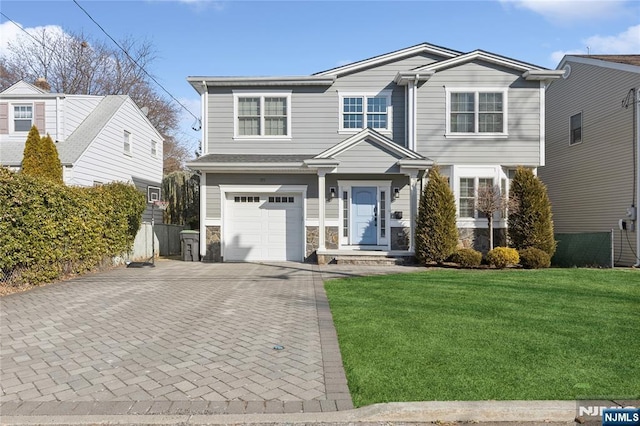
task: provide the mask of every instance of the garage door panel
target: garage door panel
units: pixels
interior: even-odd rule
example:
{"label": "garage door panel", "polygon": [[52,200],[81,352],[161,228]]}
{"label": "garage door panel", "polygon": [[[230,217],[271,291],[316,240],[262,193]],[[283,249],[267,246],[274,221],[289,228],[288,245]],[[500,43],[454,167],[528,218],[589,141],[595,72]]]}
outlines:
{"label": "garage door panel", "polygon": [[249,261],[270,260],[275,261],[290,260],[301,261],[303,250],[303,215],[301,194],[227,194],[225,212],[227,216],[225,234],[225,261]]}

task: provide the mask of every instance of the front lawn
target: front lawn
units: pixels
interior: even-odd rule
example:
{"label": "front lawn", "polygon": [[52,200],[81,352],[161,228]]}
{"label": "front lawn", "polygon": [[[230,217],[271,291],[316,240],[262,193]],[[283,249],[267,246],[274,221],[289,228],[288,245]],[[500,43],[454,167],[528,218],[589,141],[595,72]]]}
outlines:
{"label": "front lawn", "polygon": [[543,270],[472,271],[468,270],[432,270],[419,273],[332,280],[325,285],[338,335],[344,364],[354,404],[360,406],[379,402],[445,400],[524,400],[624,398],[635,399],[640,397],[640,270],[549,269]]}

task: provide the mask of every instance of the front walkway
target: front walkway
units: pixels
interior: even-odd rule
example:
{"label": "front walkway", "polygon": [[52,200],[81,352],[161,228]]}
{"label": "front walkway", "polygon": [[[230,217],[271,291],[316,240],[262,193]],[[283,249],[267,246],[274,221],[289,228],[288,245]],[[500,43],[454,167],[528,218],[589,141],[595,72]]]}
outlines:
{"label": "front walkway", "polygon": [[197,414],[286,413],[332,411],[352,408],[335,332],[322,282],[319,266],[296,263],[260,264],[209,264],[173,261],[159,261],[156,268],[124,268],[80,278],[1,298],[0,408],[2,416],[22,415]]}

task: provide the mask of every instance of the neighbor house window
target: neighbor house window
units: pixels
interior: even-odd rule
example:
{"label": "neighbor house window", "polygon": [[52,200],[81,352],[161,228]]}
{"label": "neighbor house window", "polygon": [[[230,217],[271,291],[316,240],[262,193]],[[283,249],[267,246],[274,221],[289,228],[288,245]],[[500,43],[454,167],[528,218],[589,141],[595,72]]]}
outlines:
{"label": "neighbor house window", "polygon": [[506,91],[462,90],[447,90],[447,133],[451,135],[462,134],[473,134],[477,135],[488,134],[506,134]]}
{"label": "neighbor house window", "polygon": [[381,131],[391,131],[391,93],[386,91],[378,94],[340,94],[341,130],[347,131],[352,130],[360,130],[368,127],[374,129]]}
{"label": "neighbor house window", "polygon": [[582,113],[574,114],[570,119],[570,144],[576,144],[582,142]]}
{"label": "neighbor house window", "polygon": [[236,137],[291,137],[290,125],[290,93],[251,94],[238,92],[234,94],[235,99]]}
{"label": "neighbor house window", "polygon": [[123,149],[125,154],[131,154],[131,135],[128,131],[124,131],[123,136]]}
{"label": "neighbor house window", "polygon": [[153,140],[151,140],[151,155],[154,157],[158,156],[157,155],[157,149],[158,145],[157,141]]}
{"label": "neighbor house window", "polygon": [[30,105],[14,105],[14,131],[19,132],[28,132],[31,128],[33,124],[33,107]]}

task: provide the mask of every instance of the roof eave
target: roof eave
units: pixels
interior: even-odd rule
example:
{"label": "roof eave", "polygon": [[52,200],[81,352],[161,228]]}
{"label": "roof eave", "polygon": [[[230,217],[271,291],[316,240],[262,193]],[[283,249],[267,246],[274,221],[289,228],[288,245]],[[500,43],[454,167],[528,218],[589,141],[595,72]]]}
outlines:
{"label": "roof eave", "polygon": [[290,86],[331,86],[335,81],[335,77],[300,76],[284,77],[203,77],[193,76],[186,79],[200,94],[204,93],[206,87],[236,87],[240,86],[251,87]]}
{"label": "roof eave", "polygon": [[407,85],[411,82],[424,82],[429,80],[435,73],[435,71],[426,71],[422,72],[412,71],[401,71],[397,73],[394,79],[395,83],[402,86]]}
{"label": "roof eave", "polygon": [[523,79],[530,81],[548,81],[555,80],[560,78],[564,75],[565,71],[563,70],[529,70],[523,73]]}

